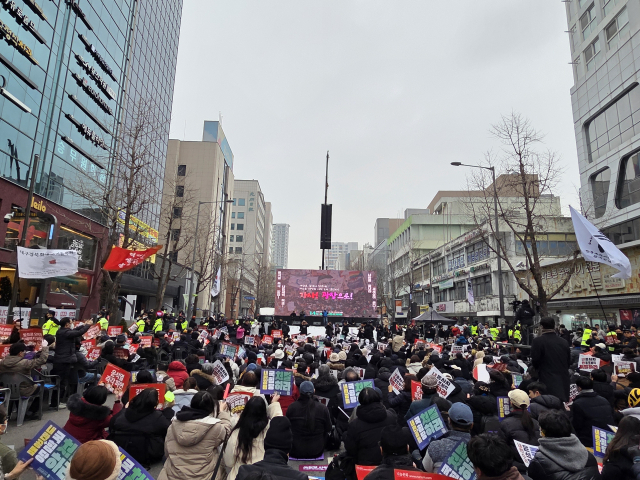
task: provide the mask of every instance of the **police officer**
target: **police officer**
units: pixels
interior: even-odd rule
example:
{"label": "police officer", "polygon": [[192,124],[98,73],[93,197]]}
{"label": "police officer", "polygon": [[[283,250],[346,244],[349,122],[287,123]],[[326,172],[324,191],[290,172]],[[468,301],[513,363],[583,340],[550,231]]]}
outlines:
{"label": "police officer", "polygon": [[42,330],[44,335],[49,334],[55,336],[59,328],[59,321],[55,317],[55,311],[50,309],[46,315],[47,321],[43,325]]}
{"label": "police officer", "polygon": [[145,322],[147,317],[146,314],[142,316],[141,316],[136,323],[138,328],[138,330],[137,331],[141,333],[145,331]]}
{"label": "police officer", "polygon": [[521,327],[519,324],[517,325],[516,326],[513,334],[513,338],[516,343],[521,343],[522,339]]}
{"label": "police officer", "polygon": [[584,347],[586,346],[590,347],[591,345],[592,330],[590,326],[589,325],[585,325],[582,338],[582,343],[580,344]]}
{"label": "police officer", "polygon": [[180,329],[183,331],[187,330],[189,326],[189,322],[187,320],[185,316],[178,320],[180,320]]}
{"label": "police officer", "polygon": [[98,322],[96,322],[100,325],[100,329],[106,331],[108,330],[109,322],[106,317],[107,316],[107,312],[105,308],[104,307],[100,310],[99,317]]}
{"label": "police officer", "polygon": [[154,334],[159,332],[162,331],[163,325],[163,323],[162,316],[157,316],[159,317],[156,317],[153,327],[153,332]]}
{"label": "police officer", "polygon": [[471,329],[471,334],[473,337],[477,337],[478,333],[478,327],[477,322],[472,325],[471,324],[470,331]]}
{"label": "police officer", "polygon": [[495,326],[490,328],[490,333],[492,337],[493,341],[497,341],[500,333],[500,331],[498,327]]}

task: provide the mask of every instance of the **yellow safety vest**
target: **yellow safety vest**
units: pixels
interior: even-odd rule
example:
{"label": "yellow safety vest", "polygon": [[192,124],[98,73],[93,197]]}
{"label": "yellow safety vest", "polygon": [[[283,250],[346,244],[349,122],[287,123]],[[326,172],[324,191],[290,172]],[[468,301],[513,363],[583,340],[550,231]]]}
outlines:
{"label": "yellow safety vest", "polygon": [[478,331],[478,327],[476,326],[471,326],[471,330],[472,336],[477,336]]}
{"label": "yellow safety vest", "polygon": [[185,329],[186,331],[188,327],[188,321],[185,319],[181,324],[181,328],[184,332]]}
{"label": "yellow safety vest", "polygon": [[592,330],[588,328],[585,328],[582,338],[582,346],[588,346],[587,341],[590,340],[592,332]]}
{"label": "yellow safety vest", "polygon": [[499,335],[499,329],[495,327],[491,328],[490,327],[490,332],[493,339],[495,341],[498,339]]}
{"label": "yellow safety vest", "polygon": [[153,332],[156,333],[162,330],[163,324],[161,317],[155,320],[155,321],[153,329]]}
{"label": "yellow safety vest", "polygon": [[48,334],[53,335],[55,336],[57,332],[60,327],[54,321],[50,319],[43,326],[43,335],[47,335]]}
{"label": "yellow safety vest", "polygon": [[521,332],[520,330],[515,330],[514,335],[513,333],[513,338],[518,341],[521,341],[522,337]]}
{"label": "yellow safety vest", "polygon": [[98,320],[98,324],[100,325],[101,330],[107,330],[109,325],[109,324],[108,320],[104,317],[102,317]]}
{"label": "yellow safety vest", "polygon": [[136,323],[138,327],[138,332],[144,332],[145,328],[145,322],[144,320],[140,320],[136,322]]}

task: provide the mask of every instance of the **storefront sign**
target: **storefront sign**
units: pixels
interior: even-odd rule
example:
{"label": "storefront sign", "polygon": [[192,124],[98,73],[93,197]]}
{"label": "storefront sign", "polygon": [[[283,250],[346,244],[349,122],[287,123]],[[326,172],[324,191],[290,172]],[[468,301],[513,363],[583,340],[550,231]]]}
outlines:
{"label": "storefront sign", "polygon": [[45,20],[47,20],[47,18],[42,8],[33,0],[24,0],[24,3],[28,6],[41,18]]}
{"label": "storefront sign", "polygon": [[113,74],[112,68],[108,64],[104,58],[98,53],[96,47],[88,41],[88,40],[84,35],[80,34],[79,36],[80,40],[84,43],[87,50],[93,57],[103,70],[115,81],[117,81]]}
{"label": "storefront sign", "polygon": [[[157,243],[158,239],[158,231],[152,228],[147,224],[138,219],[130,214],[129,221],[129,230],[137,233],[146,238],[151,240],[153,243]],[[126,213],[124,209],[123,209],[118,212],[118,221],[121,225],[125,224]]]}
{"label": "storefront sign", "polygon": [[76,14],[87,27],[89,30],[93,30],[92,26],[90,24],[87,19],[85,14],[80,7],[77,2],[68,1],[69,5],[70,4],[73,10]]}
{"label": "storefront sign", "polygon": [[21,8],[18,7],[15,1],[11,0],[0,0],[0,2],[5,9],[16,19],[17,23],[23,26],[27,30],[35,36],[35,37],[40,43],[45,44],[45,40],[39,33],[35,28],[35,23],[31,20],[25,15]]}
{"label": "storefront sign", "polygon": [[453,288],[454,287],[454,283],[453,278],[440,282],[437,287],[441,290]]}
{"label": "storefront sign", "polygon": [[440,302],[442,303],[438,303],[434,304],[434,308],[436,312],[444,312],[453,313],[455,309],[455,302]]}
{"label": "storefront sign", "polygon": [[604,288],[608,290],[613,289],[621,289],[625,288],[625,280],[623,279],[617,278],[613,278],[609,276],[605,276],[603,280],[605,280],[603,282]]}
{"label": "storefront sign", "polygon": [[102,91],[109,97],[114,100],[116,99],[116,94],[109,86],[101,77],[96,70],[96,69],[83,59],[83,57],[78,54],[74,54],[78,62],[95,82]]}
{"label": "storefront sign", "polygon": [[0,33],[9,44],[14,46],[18,51],[30,60],[33,64],[38,65],[38,61],[34,58],[32,50],[17,37],[6,24],[0,21]]}
{"label": "storefront sign", "polygon": [[113,110],[100,95],[100,94],[93,89],[85,78],[80,76],[75,73],[72,73],[72,76],[83,89],[91,99],[95,101],[98,106],[104,111],[113,117]]}
{"label": "storefront sign", "polygon": [[72,115],[67,113],[65,117],[75,125],[79,132],[83,134],[83,136],[92,142],[96,146],[105,150],[109,150],[103,138],[98,135],[90,128],[86,124],[78,122]]}

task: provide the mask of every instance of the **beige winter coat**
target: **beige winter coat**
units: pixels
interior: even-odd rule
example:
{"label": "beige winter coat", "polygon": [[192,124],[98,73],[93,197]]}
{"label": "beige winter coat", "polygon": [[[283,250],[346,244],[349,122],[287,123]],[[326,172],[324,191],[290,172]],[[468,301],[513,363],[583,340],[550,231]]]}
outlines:
{"label": "beige winter coat", "polygon": [[165,443],[165,452],[166,460],[162,469],[157,480],[182,480],[186,478],[193,480],[210,480],[218,459],[218,447],[223,443],[226,436],[231,429],[230,416],[229,412],[220,412],[217,418],[211,416],[196,420],[182,421],[174,419],[167,432]]}
{"label": "beige winter coat", "polygon": [[402,335],[395,335],[392,340],[392,350],[395,354],[396,353],[402,348],[404,341],[404,334]]}
{"label": "beige winter coat", "polygon": [[[227,480],[235,480],[240,466],[245,464],[240,457],[236,458],[236,451],[238,443],[238,430],[236,429],[231,433],[224,452],[220,468],[224,467],[227,473]],[[252,445],[251,454],[246,464],[253,464],[264,459],[264,440],[270,424],[268,424],[263,430],[254,440]],[[278,416],[283,416],[281,406],[277,401],[268,406],[267,410],[268,418],[271,419]]]}

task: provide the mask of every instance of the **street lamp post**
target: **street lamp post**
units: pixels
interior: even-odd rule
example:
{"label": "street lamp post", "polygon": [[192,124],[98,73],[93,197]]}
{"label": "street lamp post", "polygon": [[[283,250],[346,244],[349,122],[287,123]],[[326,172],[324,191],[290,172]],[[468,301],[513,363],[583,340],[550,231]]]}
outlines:
{"label": "street lamp post", "polygon": [[188,306],[188,314],[187,318],[190,320],[195,311],[193,308],[194,306],[194,282],[195,270],[196,254],[197,244],[200,207],[203,203],[204,204],[233,203],[233,200],[225,200],[221,201],[215,201],[205,202],[199,201],[198,204],[196,223],[194,233],[194,241],[191,272],[190,279],[189,297],[188,298],[189,301]]}
{"label": "street lamp post", "polygon": [[504,320],[505,315],[504,306],[504,298],[503,285],[500,246],[498,237],[500,233],[499,230],[498,207],[498,198],[496,182],[495,169],[493,166],[487,167],[476,165],[463,164],[460,162],[451,162],[451,166],[464,166],[489,170],[492,172],[494,195],[494,206],[495,228],[494,235],[496,243],[497,261],[498,274],[499,278],[498,281],[499,303],[500,318]]}

